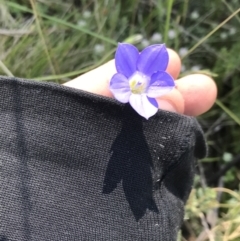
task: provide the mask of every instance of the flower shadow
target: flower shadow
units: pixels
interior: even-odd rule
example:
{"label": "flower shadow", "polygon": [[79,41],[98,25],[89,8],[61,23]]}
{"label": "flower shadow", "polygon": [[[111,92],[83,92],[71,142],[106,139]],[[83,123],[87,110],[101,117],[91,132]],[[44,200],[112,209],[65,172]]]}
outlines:
{"label": "flower shadow", "polygon": [[138,117],[133,119],[129,118],[129,115],[123,115],[127,117],[123,119],[122,128],[111,148],[112,155],[109,161],[105,175],[103,189],[103,194],[109,194],[114,191],[118,184],[122,181],[122,184],[126,199],[133,214],[137,222],[142,218],[148,209],[154,212],[159,212],[156,204],[153,198],[153,185],[151,169],[152,165],[152,160],[148,145],[146,141],[143,133],[142,118]]}

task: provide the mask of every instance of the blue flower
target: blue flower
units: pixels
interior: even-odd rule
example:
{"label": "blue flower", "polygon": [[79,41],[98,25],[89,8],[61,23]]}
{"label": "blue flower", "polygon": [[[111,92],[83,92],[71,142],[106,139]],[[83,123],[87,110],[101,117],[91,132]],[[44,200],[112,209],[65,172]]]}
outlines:
{"label": "blue flower", "polygon": [[149,46],[139,53],[138,49],[133,45],[125,43],[119,43],[115,56],[115,62],[117,73],[112,78],[110,82],[110,89],[116,99],[123,103],[129,103],[135,110],[139,114],[147,119],[155,114],[158,110],[158,104],[155,98],[163,95],[171,91],[175,86],[174,80],[166,71],[169,60],[169,56],[166,48],[164,44],[158,44]]}

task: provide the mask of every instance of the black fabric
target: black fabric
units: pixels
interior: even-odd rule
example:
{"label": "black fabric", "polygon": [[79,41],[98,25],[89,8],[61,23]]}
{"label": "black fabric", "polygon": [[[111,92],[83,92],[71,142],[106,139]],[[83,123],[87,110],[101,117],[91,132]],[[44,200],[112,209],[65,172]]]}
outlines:
{"label": "black fabric", "polygon": [[0,241],[26,241],[35,240],[39,241],[92,240],[104,241],[109,240],[152,240],[175,241],[183,219],[184,206],[192,186],[194,173],[195,159],[204,157],[206,153],[205,143],[201,129],[194,118],[164,111],[160,111],[147,121],[140,116],[127,104],[121,104],[114,100],[54,84],[42,83],[12,78],[0,77],[0,204]]}

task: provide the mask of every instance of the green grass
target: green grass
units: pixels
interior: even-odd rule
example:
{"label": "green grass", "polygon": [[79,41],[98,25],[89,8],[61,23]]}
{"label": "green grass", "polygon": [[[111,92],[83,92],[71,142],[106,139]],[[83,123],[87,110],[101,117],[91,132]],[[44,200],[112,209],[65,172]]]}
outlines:
{"label": "green grass", "polygon": [[176,0],[165,1],[161,0],[150,1],[144,0],[123,1],[113,0],[100,1],[88,0],[69,1],[57,0],[0,0],[0,75],[14,76],[43,81],[62,83],[99,66],[112,58],[118,42],[128,42],[136,44],[140,49],[161,39],[170,47],[181,53],[183,68],[182,76],[193,72],[204,73],[214,78],[219,89],[218,100],[213,108],[199,118],[208,139],[209,149],[209,155],[206,159],[199,161],[200,175],[196,177],[195,185],[186,208],[186,219],[184,227],[179,236],[179,240],[193,240],[236,241],[240,240],[239,184],[240,174],[239,167],[233,166],[218,183],[209,183],[208,178],[229,162],[226,156],[236,157],[240,152],[240,54],[240,9],[238,0],[214,0],[210,1]]}

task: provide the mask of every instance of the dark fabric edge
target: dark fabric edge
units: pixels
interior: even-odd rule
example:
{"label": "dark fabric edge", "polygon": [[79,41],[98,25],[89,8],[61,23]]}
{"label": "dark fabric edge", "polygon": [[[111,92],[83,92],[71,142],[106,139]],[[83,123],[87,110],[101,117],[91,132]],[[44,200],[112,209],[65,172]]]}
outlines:
{"label": "dark fabric edge", "polygon": [[[108,97],[92,93],[82,90],[58,84],[51,82],[40,82],[33,80],[20,78],[16,77],[0,76],[0,85],[1,83],[8,84],[15,84],[16,82],[20,85],[24,86],[28,88],[40,88],[44,89],[45,88],[50,90],[62,92],[72,97],[82,97],[94,99],[95,101],[99,101],[113,104],[114,105],[123,107],[125,104],[122,103],[113,98]],[[160,115],[161,113],[165,113],[165,114],[169,113],[180,118],[195,119],[194,117],[188,116],[181,114],[164,110],[159,109],[156,115]]]}

